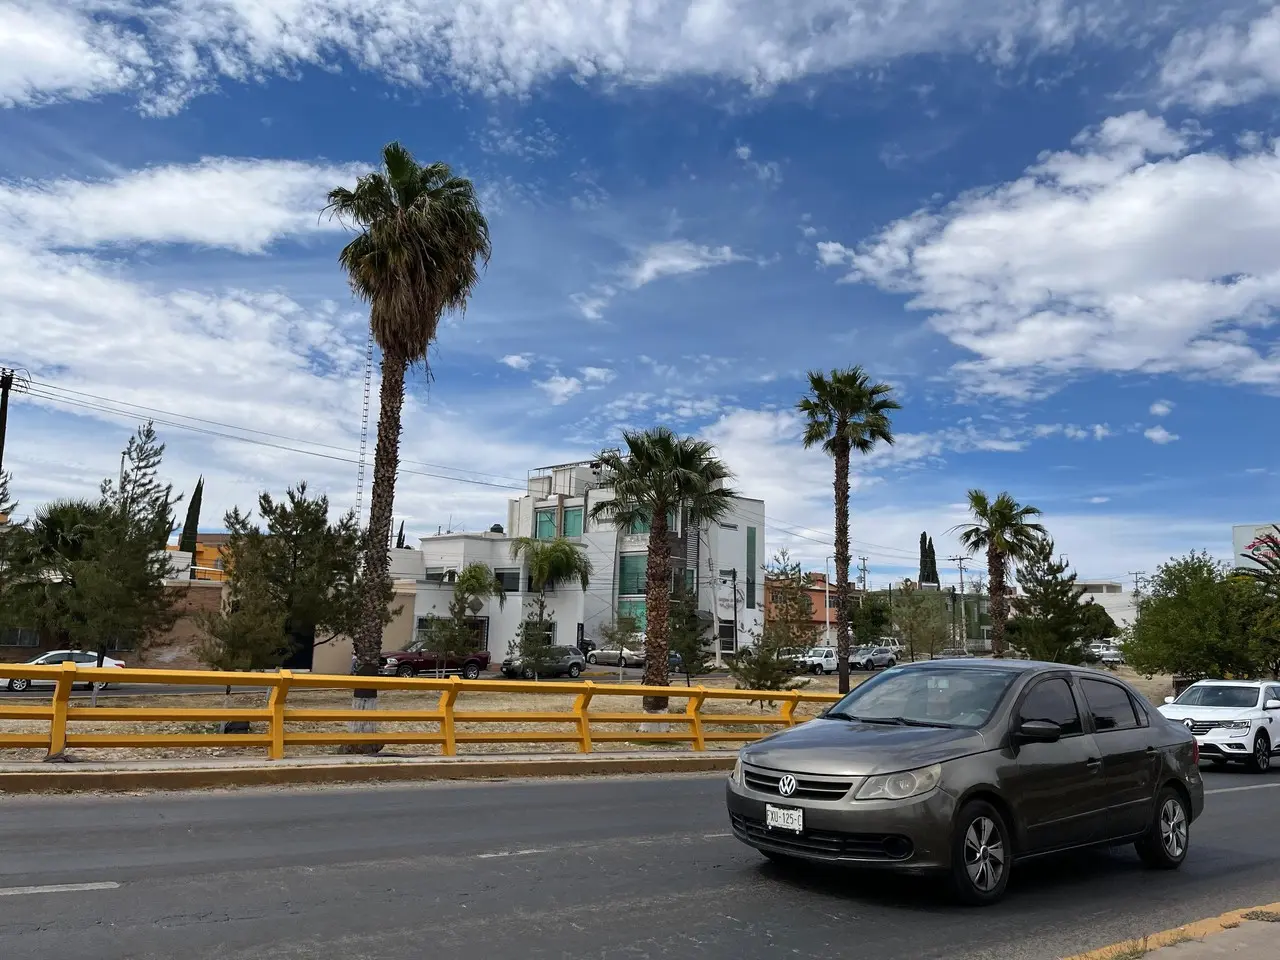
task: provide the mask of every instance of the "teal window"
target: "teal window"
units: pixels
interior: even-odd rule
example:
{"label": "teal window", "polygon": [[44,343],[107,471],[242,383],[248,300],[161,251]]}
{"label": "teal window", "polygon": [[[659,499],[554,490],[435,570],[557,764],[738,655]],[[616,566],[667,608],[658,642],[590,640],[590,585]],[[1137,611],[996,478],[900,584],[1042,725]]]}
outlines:
{"label": "teal window", "polygon": [[648,554],[625,554],[619,557],[619,569],[618,592],[620,596],[633,595],[642,595],[646,593],[647,564]]}
{"label": "teal window", "polygon": [[757,528],[748,526],[747,531],[746,556],[746,609],[752,609],[756,608],[757,538]]}
{"label": "teal window", "polygon": [[565,508],[563,518],[563,536],[569,538],[576,538],[581,537],[583,530],[583,508],[579,507]]}
{"label": "teal window", "polygon": [[[639,518],[630,524],[627,530],[628,535],[637,535],[650,533],[651,527],[651,521],[650,516],[646,515]],[[672,532],[677,530],[676,511],[674,507],[667,512],[667,519],[668,531]]]}
{"label": "teal window", "polygon": [[554,539],[556,535],[555,514],[555,508],[548,508],[535,510],[535,539]]}
{"label": "teal window", "polygon": [[674,593],[682,583],[686,592],[693,595],[695,586],[696,572],[693,568],[677,568],[672,570],[672,589]]}
{"label": "teal window", "polygon": [[646,601],[642,600],[621,600],[618,604],[618,617],[631,617],[635,622],[637,631],[644,632],[647,628]]}

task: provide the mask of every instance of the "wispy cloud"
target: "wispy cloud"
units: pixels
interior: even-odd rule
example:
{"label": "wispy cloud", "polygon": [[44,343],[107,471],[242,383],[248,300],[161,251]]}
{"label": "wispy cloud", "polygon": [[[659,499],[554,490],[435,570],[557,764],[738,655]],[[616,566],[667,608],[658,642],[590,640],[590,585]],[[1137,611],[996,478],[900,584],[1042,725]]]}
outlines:
{"label": "wispy cloud", "polygon": [[535,386],[544,391],[549,398],[552,405],[561,405],[584,390],[582,381],[575,377],[566,377],[558,373],[542,381],[535,381]]}
{"label": "wispy cloud", "polygon": [[783,181],[780,165],[774,161],[762,162],[753,158],[753,151],[750,146],[740,143],[735,149],[735,156],[763,183],[773,185],[779,184]]}
{"label": "wispy cloud", "polygon": [[1169,432],[1163,425],[1156,425],[1144,431],[1144,436],[1151,441],[1159,445],[1164,445],[1175,441],[1179,439],[1179,435]]}
{"label": "wispy cloud", "polygon": [[1163,417],[1170,414],[1174,405],[1171,401],[1159,400],[1151,404],[1149,411],[1151,415],[1158,417]]}
{"label": "wispy cloud", "polygon": [[525,353],[523,354],[512,354],[501,357],[499,362],[515,370],[525,371],[529,369],[532,362],[532,355]]}
{"label": "wispy cloud", "polygon": [[579,373],[582,375],[582,379],[588,384],[597,384],[602,385],[613,381],[616,375],[614,369],[591,366],[587,366],[580,369]]}
{"label": "wispy cloud", "polygon": [[726,245],[717,246],[701,245],[682,239],[653,243],[638,251],[631,260],[615,271],[616,280],[599,285],[588,292],[574,293],[570,299],[584,317],[593,320],[601,319],[609,303],[623,290],[635,290],[661,279],[699,273],[718,267],[749,260]]}

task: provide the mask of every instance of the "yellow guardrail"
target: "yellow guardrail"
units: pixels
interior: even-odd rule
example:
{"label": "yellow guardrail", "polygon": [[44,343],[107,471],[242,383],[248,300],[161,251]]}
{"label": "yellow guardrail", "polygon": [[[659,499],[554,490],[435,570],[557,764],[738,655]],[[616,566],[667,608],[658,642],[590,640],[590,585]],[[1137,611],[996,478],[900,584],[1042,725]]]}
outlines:
{"label": "yellow guardrail", "polygon": [[[83,667],[69,661],[59,666],[0,665],[0,686],[13,678],[53,684],[50,705],[28,706],[10,700],[0,701],[0,720],[49,721],[49,733],[0,733],[0,747],[44,747],[55,757],[69,747],[132,748],[262,746],[270,759],[282,759],[288,746],[370,744],[437,744],[444,755],[455,756],[459,744],[494,743],[568,743],[589,754],[596,743],[642,740],[684,742],[701,752],[709,742],[749,742],[765,735],[757,731],[716,729],[732,725],[795,726],[795,708],[802,703],[832,703],[840,695],[805,691],[758,691],[696,687],[655,687],[627,684],[466,680],[455,677],[431,679],[304,674],[283,670],[273,673],[156,670]],[[83,707],[70,705],[72,687],[97,682],[269,689],[267,706],[260,708]],[[439,691],[435,708],[422,710],[388,709],[375,711],[294,707],[287,705],[291,690]],[[265,733],[229,734],[195,733],[120,734],[75,732],[76,721],[159,722],[257,721],[266,724]],[[576,698],[568,711],[459,710],[459,696],[474,693],[570,695]],[[592,712],[589,708],[594,697],[687,697],[683,713]],[[322,723],[346,721],[376,722],[380,725],[408,722],[435,723],[435,731],[290,731],[290,722]],[[781,704],[776,714],[704,713],[706,701],[761,701]],[[569,727],[565,730],[505,731],[457,730],[458,723],[486,725],[518,723]],[[600,725],[654,722],[683,728],[653,732],[596,728]]]}

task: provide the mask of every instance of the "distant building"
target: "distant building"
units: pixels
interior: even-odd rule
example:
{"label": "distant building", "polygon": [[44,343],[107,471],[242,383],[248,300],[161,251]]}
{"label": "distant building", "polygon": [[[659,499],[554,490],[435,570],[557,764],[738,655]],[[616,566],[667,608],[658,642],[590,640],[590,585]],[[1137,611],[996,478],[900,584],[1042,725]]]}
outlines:
{"label": "distant building", "polygon": [[1117,581],[1103,580],[1093,581],[1077,579],[1076,587],[1085,590],[1080,602],[1095,602],[1110,614],[1118,627],[1123,627],[1132,623],[1136,618],[1136,599],[1133,593],[1125,591],[1123,584]]}
{"label": "distant building", "polygon": [[1280,536],[1273,524],[1248,524],[1232,526],[1232,540],[1233,548],[1231,562],[1233,566],[1241,566],[1261,569],[1261,565],[1252,558],[1264,551],[1269,551],[1264,538]]}
{"label": "distant building", "polygon": [[[838,628],[838,607],[835,581],[828,583],[826,572],[808,573],[810,584],[806,590],[810,605],[812,628],[817,631],[818,645],[832,646],[836,644]],[[776,583],[772,577],[765,580],[765,621],[773,619],[775,604],[779,602]],[[857,603],[862,591],[850,584],[850,600]]]}

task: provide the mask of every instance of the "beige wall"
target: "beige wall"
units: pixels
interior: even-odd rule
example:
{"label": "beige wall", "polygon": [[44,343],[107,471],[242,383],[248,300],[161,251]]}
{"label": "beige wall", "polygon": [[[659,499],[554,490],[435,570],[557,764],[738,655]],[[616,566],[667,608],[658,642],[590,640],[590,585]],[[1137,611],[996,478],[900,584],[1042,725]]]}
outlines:
{"label": "beige wall", "polygon": [[[391,604],[393,610],[400,607],[384,630],[382,646],[383,651],[401,650],[414,638],[415,624],[414,604],[416,596],[416,585],[410,581],[398,581],[394,586],[395,596]],[[316,647],[314,651],[312,673],[346,675],[350,674],[353,649],[351,638],[341,637]]]}

